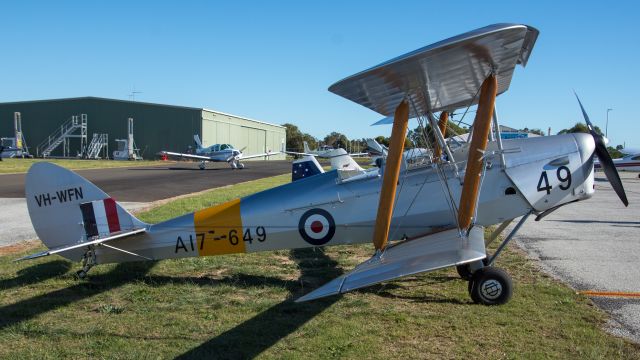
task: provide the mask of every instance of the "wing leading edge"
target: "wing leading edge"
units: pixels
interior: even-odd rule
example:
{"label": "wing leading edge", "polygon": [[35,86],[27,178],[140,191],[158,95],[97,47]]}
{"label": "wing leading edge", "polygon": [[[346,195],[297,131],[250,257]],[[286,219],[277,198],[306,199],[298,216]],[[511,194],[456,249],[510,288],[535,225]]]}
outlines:
{"label": "wing leading edge", "polygon": [[526,65],[538,35],[538,30],[530,26],[517,24],[496,24],[468,32],[430,45],[398,57],[346,78],[328,87],[330,91],[386,116],[392,116],[399,103],[408,95],[415,106],[411,110],[410,117],[430,111],[450,110],[475,104],[478,100],[476,95],[484,79],[493,71],[498,78],[498,94],[505,92],[509,87],[516,64]]}

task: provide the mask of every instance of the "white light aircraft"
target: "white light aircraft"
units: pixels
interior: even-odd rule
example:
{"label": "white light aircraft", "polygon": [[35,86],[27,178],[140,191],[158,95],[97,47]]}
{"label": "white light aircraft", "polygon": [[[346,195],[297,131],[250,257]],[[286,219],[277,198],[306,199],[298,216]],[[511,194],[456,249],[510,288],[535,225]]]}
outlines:
{"label": "white light aircraft", "polygon": [[[298,299],[304,301],[347,292],[381,282],[448,267],[456,267],[461,277],[468,281],[469,295],[474,302],[489,305],[504,304],[512,297],[512,282],[508,274],[494,266],[499,255],[532,213],[539,220],[559,207],[589,199],[594,193],[594,157],[598,157],[613,188],[624,205],[628,204],[622,183],[606,150],[602,136],[594,132],[584,108],[580,106],[591,133],[502,140],[495,105],[496,97],[508,90],[516,66],[527,64],[539,32],[530,26],[515,24],[495,24],[450,38],[398,57],[335,83],[328,90],[385,116],[394,116],[389,152],[383,167],[354,172],[335,170],[316,174],[287,184],[156,224],[147,224],[135,218],[105,193],[72,171],[44,162],[33,165],[27,175],[25,192],[30,216],[36,232],[49,250],[25,258],[29,259],[55,254],[84,263],[78,274],[82,278],[93,265],[105,263],[190,257],[372,242],[376,249],[372,257],[352,270]],[[401,161],[409,117],[429,123],[434,130],[436,143],[428,143],[434,154],[431,163],[409,166]],[[442,135],[450,112],[478,104],[471,141],[451,150]],[[485,244],[494,240],[517,217],[518,222],[493,253],[488,253]],[[499,223],[494,233],[485,242],[484,228]],[[435,156],[441,151],[447,154],[446,158]]]}
{"label": "white light aircraft", "polygon": [[[628,152],[623,149],[619,151],[625,155],[621,158],[617,159],[613,159],[613,163],[618,171],[640,171],[640,152],[635,151],[633,152]],[[602,168],[600,162],[596,160],[594,164],[596,170],[601,170]]]}
{"label": "white light aircraft", "polygon": [[197,146],[195,154],[181,153],[162,151],[159,154],[174,157],[191,159],[200,161],[199,168],[203,171],[206,167],[206,162],[228,162],[232,169],[243,169],[244,165],[239,161],[254,158],[270,156],[281,153],[277,151],[273,152],[271,150],[261,154],[245,155],[243,153],[244,148],[239,150],[228,144],[215,144],[208,147],[202,147],[202,144],[198,135],[194,135],[194,140]]}
{"label": "white light aircraft", "polygon": [[[403,161],[409,164],[414,164],[418,162],[427,160],[430,162],[432,158],[432,153],[429,149],[423,148],[412,148],[404,151],[403,156]],[[366,141],[372,161],[372,165],[379,166],[388,153],[388,148],[385,146],[379,143],[374,139],[368,138]]]}
{"label": "white light aircraft", "polygon": [[[297,152],[287,151],[288,154],[295,155],[306,155],[317,156],[321,158],[330,158],[337,155],[347,155],[351,157],[364,156],[368,155],[368,153],[347,153],[346,150],[339,148],[335,149],[327,145],[322,145],[319,149],[315,150],[310,149],[307,141],[303,141],[304,152],[302,153]],[[343,152],[339,152],[338,150],[343,150]]]}

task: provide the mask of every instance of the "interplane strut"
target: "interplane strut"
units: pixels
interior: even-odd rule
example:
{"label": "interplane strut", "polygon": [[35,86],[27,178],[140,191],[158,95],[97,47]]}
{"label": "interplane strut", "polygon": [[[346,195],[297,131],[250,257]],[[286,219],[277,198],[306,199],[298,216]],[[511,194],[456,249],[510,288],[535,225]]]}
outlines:
{"label": "interplane strut", "polygon": [[373,242],[375,246],[376,250],[384,250],[387,244],[395,199],[396,192],[404,148],[405,136],[408,128],[409,110],[409,103],[405,100],[399,104],[395,111],[392,131],[386,163],[384,167],[383,181],[380,196],[373,237]]}

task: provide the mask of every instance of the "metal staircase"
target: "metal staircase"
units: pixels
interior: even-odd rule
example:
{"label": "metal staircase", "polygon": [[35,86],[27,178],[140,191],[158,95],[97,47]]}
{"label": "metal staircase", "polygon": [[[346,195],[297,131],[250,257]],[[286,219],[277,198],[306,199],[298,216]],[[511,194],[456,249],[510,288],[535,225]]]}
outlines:
{"label": "metal staircase", "polygon": [[[72,116],[71,119],[61,125],[60,128],[50,135],[36,148],[36,155],[44,158],[49,157],[54,150],[61,144],[63,144],[63,157],[69,157],[70,145],[70,138],[80,138],[80,148],[82,152],[86,148],[87,138],[87,114],[81,114],[80,116],[76,115]],[[80,134],[76,134],[78,130],[80,130]]]}
{"label": "metal staircase", "polygon": [[88,159],[93,159],[108,158],[108,134],[104,133],[100,134],[98,133],[94,133],[91,141],[88,145],[85,152],[85,157]]}

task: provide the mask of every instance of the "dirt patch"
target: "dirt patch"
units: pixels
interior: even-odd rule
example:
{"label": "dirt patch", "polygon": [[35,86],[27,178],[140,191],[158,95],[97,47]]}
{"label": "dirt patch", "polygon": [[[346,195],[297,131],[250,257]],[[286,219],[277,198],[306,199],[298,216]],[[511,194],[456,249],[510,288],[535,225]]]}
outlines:
{"label": "dirt patch", "polygon": [[37,247],[42,244],[40,240],[31,240],[27,241],[24,241],[14,244],[2,247],[0,247],[0,256],[18,253]]}

